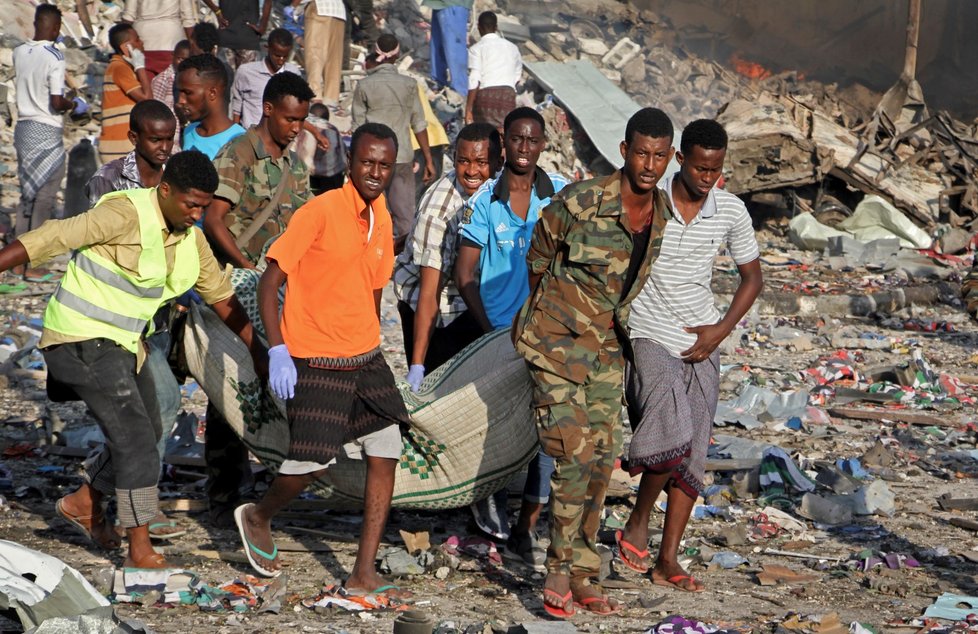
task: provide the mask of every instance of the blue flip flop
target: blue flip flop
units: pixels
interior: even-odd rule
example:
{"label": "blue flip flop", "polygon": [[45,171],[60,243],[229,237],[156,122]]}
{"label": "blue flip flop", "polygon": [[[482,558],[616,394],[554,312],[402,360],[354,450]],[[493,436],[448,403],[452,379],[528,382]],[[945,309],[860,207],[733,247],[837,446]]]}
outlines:
{"label": "blue flip flop", "polygon": [[282,571],[280,570],[271,571],[264,568],[260,565],[254,556],[255,554],[269,561],[273,561],[277,558],[278,552],[277,546],[273,546],[272,553],[267,553],[251,543],[247,538],[244,526],[244,513],[248,507],[253,507],[254,503],[248,503],[237,507],[234,512],[234,518],[244,547],[245,553],[249,562],[253,569],[261,575],[267,577],[276,577],[280,575]]}

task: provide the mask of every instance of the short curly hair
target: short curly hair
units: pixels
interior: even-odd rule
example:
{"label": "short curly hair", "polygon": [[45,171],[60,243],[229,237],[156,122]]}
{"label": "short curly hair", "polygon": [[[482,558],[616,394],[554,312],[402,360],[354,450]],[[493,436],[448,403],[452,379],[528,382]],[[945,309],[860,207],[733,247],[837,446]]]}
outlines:
{"label": "short curly hair", "polygon": [[194,189],[211,194],[215,192],[219,183],[218,174],[211,160],[204,154],[196,150],[187,150],[175,154],[167,161],[161,181],[167,183],[178,190],[184,192]]}
{"label": "short curly hair", "polygon": [[687,125],[682,132],[680,150],[684,155],[689,153],[695,145],[705,149],[716,150],[727,149],[728,137],[723,126],[713,119],[698,119]]}

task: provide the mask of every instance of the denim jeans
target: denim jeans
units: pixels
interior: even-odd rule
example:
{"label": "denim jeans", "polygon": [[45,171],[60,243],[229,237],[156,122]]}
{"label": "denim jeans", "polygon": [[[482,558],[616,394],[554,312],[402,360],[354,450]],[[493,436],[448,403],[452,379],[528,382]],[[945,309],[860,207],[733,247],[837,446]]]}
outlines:
{"label": "denim jeans", "polygon": [[527,476],[523,493],[523,500],[543,504],[549,501],[551,490],[551,477],[555,469],[554,458],[544,453],[541,448],[527,466]]}
{"label": "denim jeans", "polygon": [[176,423],[176,419],[182,403],[180,388],[170,368],[167,358],[170,345],[170,331],[160,331],[146,339],[147,355],[142,371],[147,372],[155,388],[156,397],[159,407],[159,414],[162,427],[162,433],[157,445],[158,454],[162,463],[166,450],[167,441]]}

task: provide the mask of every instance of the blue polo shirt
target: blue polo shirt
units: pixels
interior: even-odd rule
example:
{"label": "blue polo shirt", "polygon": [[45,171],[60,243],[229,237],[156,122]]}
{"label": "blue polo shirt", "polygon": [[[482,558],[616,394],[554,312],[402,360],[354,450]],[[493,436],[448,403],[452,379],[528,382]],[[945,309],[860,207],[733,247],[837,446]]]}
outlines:
{"label": "blue polo shirt", "polygon": [[508,173],[504,171],[498,179],[489,179],[469,199],[464,209],[460,229],[462,239],[481,248],[479,264],[480,296],[487,316],[494,329],[508,328],[529,294],[526,258],[533,230],[541,210],[550,202],[552,196],[570,182],[560,174],[549,174],[537,167],[526,219],[522,219],[512,211],[509,201]]}

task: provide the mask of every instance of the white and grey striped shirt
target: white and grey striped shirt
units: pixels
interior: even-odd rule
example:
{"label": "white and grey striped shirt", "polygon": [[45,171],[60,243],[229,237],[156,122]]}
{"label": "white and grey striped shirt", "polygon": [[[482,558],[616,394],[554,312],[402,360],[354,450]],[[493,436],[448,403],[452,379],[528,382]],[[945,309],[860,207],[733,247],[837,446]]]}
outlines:
{"label": "white and grey striped shirt", "polygon": [[[695,344],[696,335],[684,331],[685,327],[713,324],[723,318],[716,306],[711,286],[714,261],[722,245],[726,244],[730,255],[738,265],[749,263],[760,256],[749,213],[741,200],[731,193],[715,188],[710,191],[699,213],[688,226],[678,212],[674,212],[665,229],[658,258],[654,261],[649,279],[632,305],[629,323],[632,339],[647,338],[661,345],[676,357]],[[678,173],[658,185],[668,194],[674,210],[672,185]]]}

